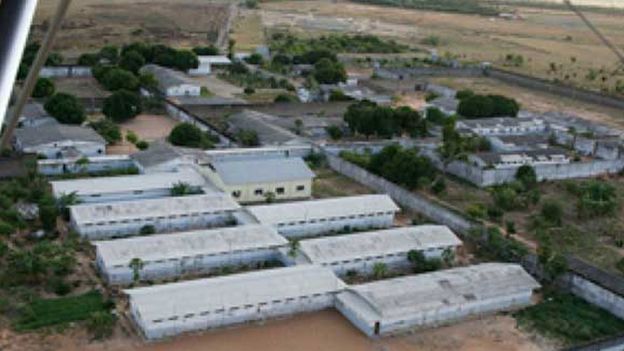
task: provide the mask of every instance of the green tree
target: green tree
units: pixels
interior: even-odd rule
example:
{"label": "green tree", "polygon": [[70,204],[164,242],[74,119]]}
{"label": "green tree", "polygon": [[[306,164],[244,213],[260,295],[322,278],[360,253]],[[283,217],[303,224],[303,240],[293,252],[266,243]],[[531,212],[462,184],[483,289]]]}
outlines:
{"label": "green tree", "polygon": [[119,61],[119,67],[135,74],[138,74],[139,69],[144,66],[146,62],[144,57],[136,51],[128,51],[124,52]]}
{"label": "green tree", "polygon": [[133,275],[133,280],[136,284],[140,279],[140,273],[144,266],[144,262],[139,258],[133,258],[129,263],[128,267],[132,269]]}
{"label": "green tree", "polygon": [[534,188],[537,184],[537,176],[535,171],[533,167],[529,165],[521,165],[516,172],[515,177],[524,187],[526,189],[530,189]]}
{"label": "green tree", "polygon": [[258,53],[254,53],[249,56],[250,57],[245,58],[245,61],[250,64],[257,65],[262,65],[262,64],[264,61],[263,56]]}
{"label": "green tree", "polygon": [[154,91],[157,90],[159,82],[158,81],[154,75],[148,72],[139,75],[139,80],[140,86],[150,91]]}
{"label": "green tree", "polygon": [[460,101],[457,112],[458,114],[467,118],[480,118],[493,117],[494,107],[493,103],[491,99],[485,96],[479,95],[474,95]]}
{"label": "green tree", "polygon": [[98,121],[94,122],[90,124],[93,129],[105,139],[107,143],[112,144],[116,143],[121,141],[121,132],[119,126],[110,120],[111,119],[104,118]]}
{"label": "green tree", "polygon": [[114,327],[116,320],[115,316],[108,311],[97,311],[92,313],[89,317],[87,321],[87,329],[94,339],[100,340],[111,336],[114,330]]}
{"label": "green tree", "polygon": [[86,53],[81,55],[80,55],[77,62],[79,66],[87,66],[91,67],[94,66],[99,63],[100,58],[98,54],[90,53]]}
{"label": "green tree", "polygon": [[99,57],[105,60],[110,64],[116,64],[119,58],[119,48],[115,46],[109,45],[107,45],[102,48],[99,52]]}
{"label": "green tree", "polygon": [[388,268],[386,264],[382,262],[377,262],[375,263],[374,263],[372,268],[373,276],[377,279],[381,279],[385,277],[388,273]]}
{"label": "green tree", "polygon": [[327,58],[323,58],[316,63],[314,68],[313,75],[318,82],[322,84],[334,84],[346,81],[347,77],[346,71],[343,65],[339,62],[335,62]]}
{"label": "green tree", "polygon": [[210,56],[219,55],[219,49],[213,45],[209,45],[211,46],[197,47],[193,48],[192,50],[196,55],[201,56]]}
{"label": "green tree", "polygon": [[260,144],[260,140],[258,135],[256,131],[254,130],[241,130],[236,134],[236,138],[240,143],[241,145],[249,147],[259,146]]}
{"label": "green tree", "polygon": [[552,200],[546,200],[542,205],[541,211],[540,213],[542,217],[548,222],[553,225],[559,226],[562,223],[563,209],[561,205],[558,201]]}
{"label": "green tree", "polygon": [[142,111],[141,97],[136,93],[125,90],[120,90],[115,92],[105,99],[103,109],[102,111],[105,116],[116,122],[122,122],[134,117]]}
{"label": "green tree", "polygon": [[196,54],[194,52],[187,50],[180,50],[175,53],[174,60],[174,67],[180,70],[185,72],[191,69],[196,69],[199,65],[199,61]]}
{"label": "green tree", "polygon": [[342,129],[339,126],[333,125],[326,127],[326,131],[332,140],[338,140],[342,138],[343,137],[343,133]]}
{"label": "green tree", "polygon": [[106,71],[102,77],[100,81],[104,86],[107,89],[114,92],[114,91],[123,90],[134,91],[139,88],[139,81],[137,77],[131,72],[124,69],[118,68],[111,68]]}
{"label": "green tree", "polygon": [[177,125],[172,129],[168,138],[169,142],[175,145],[179,146],[196,147],[200,147],[204,138],[203,133],[199,128],[194,125],[190,123],[185,122]]}
{"label": "green tree", "polygon": [[32,97],[37,98],[46,98],[52,96],[55,92],[55,87],[54,83],[51,79],[40,77],[37,81],[32,94]]}
{"label": "green tree", "polygon": [[72,124],[82,124],[86,117],[84,108],[75,96],[64,93],[56,93],[45,103],[44,107],[47,112],[61,123]]}

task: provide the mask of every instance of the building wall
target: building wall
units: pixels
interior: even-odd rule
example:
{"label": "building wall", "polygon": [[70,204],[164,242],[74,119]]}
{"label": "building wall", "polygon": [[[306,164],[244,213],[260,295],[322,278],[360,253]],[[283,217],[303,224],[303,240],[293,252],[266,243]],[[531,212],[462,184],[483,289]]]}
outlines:
{"label": "building wall", "polygon": [[169,100],[165,100],[165,106],[168,114],[171,117],[182,122],[187,122],[192,124],[196,126],[202,130],[210,133],[210,134],[219,138],[219,144],[216,146],[229,147],[236,145],[232,140],[225,136],[215,129],[208,125],[208,124],[185,109]]}
{"label": "building wall", "polygon": [[[198,255],[191,257],[178,257],[152,261],[143,261],[143,267],[140,271],[139,276],[139,280],[149,280],[173,278],[188,274],[193,274],[208,273],[216,270],[221,267],[228,266],[236,266],[252,264],[274,260],[279,260],[281,257],[275,248],[261,248],[217,254],[205,255]],[[96,262],[101,273],[109,284],[129,284],[133,282],[134,274],[133,270],[129,266],[130,262],[124,264],[106,267],[98,251]]]}
{"label": "building wall", "polygon": [[103,219],[96,223],[78,225],[73,217],[71,220],[72,226],[81,236],[91,240],[98,240],[139,235],[141,228],[147,225],[151,225],[155,227],[156,232],[165,232],[184,231],[203,228],[224,226],[230,222],[235,220],[231,211],[214,213],[209,212],[198,214],[194,216],[190,214],[187,216],[152,217],[138,218],[124,222],[110,221]]}
{"label": "building wall", "polygon": [[568,287],[571,292],[592,304],[598,306],[623,319],[624,319],[624,297],[616,294],[576,274],[569,274],[567,278],[568,282]]}
{"label": "building wall", "polygon": [[91,77],[92,73],[91,68],[87,66],[47,66],[40,69],[39,77],[54,78],[80,77]]}
{"label": "building wall", "polygon": [[171,188],[157,188],[155,189],[149,189],[125,192],[105,192],[89,195],[82,195],[78,194],[78,197],[81,203],[104,203],[125,201],[147,199],[153,199],[171,196]]}
{"label": "building wall", "polygon": [[40,160],[38,162],[37,169],[40,174],[51,176],[55,175],[83,173],[95,173],[108,171],[121,170],[137,167],[131,158],[115,156],[116,157],[99,156],[101,157],[90,157],[88,164],[77,164],[78,159],[62,159]]}
{"label": "building wall", "polygon": [[[237,201],[241,203],[253,203],[266,202],[266,194],[270,192],[274,193],[276,201],[284,200],[307,199],[311,197],[312,179],[303,179],[297,181],[283,182],[267,183],[249,184],[238,186],[234,186],[226,185],[223,190],[231,195]],[[279,188],[283,189],[283,193],[278,193]],[[303,190],[298,190],[299,186],[304,186]],[[262,190],[262,193],[255,193],[259,190]],[[235,194],[241,194],[238,196]]]}
{"label": "building wall", "polygon": [[[353,271],[367,275],[373,273],[373,266],[377,263],[384,263],[391,270],[395,270],[407,268],[411,266],[407,256],[409,252],[398,252],[394,254],[365,257],[347,261],[338,261],[320,265],[333,270],[336,275],[341,276],[347,275],[349,271]],[[445,249],[446,248],[433,248],[433,249],[422,251],[426,258],[431,259],[440,259]]]}
{"label": "building wall", "polygon": [[166,93],[166,97],[185,96],[201,96],[201,87],[197,85],[185,84],[180,85],[167,88]]}
{"label": "building wall", "polygon": [[531,304],[532,291],[528,291],[506,296],[499,296],[491,299],[466,302],[459,304],[452,304],[435,310],[418,313],[399,319],[388,319],[376,321],[371,321],[364,318],[354,310],[338,296],[336,300],[336,308],[359,329],[368,336],[375,337],[375,322],[380,322],[379,336],[388,335],[398,333],[416,328],[437,326],[442,325],[476,315],[480,315],[518,308],[527,306]]}
{"label": "building wall", "polygon": [[316,311],[332,307],[334,303],[334,292],[302,297],[298,295],[286,300],[274,301],[267,301],[252,305],[232,307],[226,310],[204,311],[209,313],[202,315],[200,311],[190,317],[179,316],[174,320],[167,319],[157,323],[150,321],[144,321],[134,307],[131,298],[131,311],[133,317],[147,339],[154,340],[183,333],[233,325],[253,321],[261,320],[298,313]]}
{"label": "building wall", "polygon": [[65,141],[54,143],[40,145],[33,147],[24,147],[17,141],[16,145],[18,150],[27,153],[32,153],[42,155],[49,159],[57,159],[59,155],[62,151],[70,148],[74,148],[80,152],[83,156],[100,156],[105,154],[106,146],[104,143],[83,142],[74,142],[66,139]]}
{"label": "building wall", "polygon": [[321,220],[314,220],[279,223],[275,226],[279,234],[289,238],[297,238],[317,236],[344,231],[345,229],[352,230],[369,230],[387,228],[392,227],[394,220],[395,212],[389,212],[380,214],[374,213],[342,218],[338,217],[329,218]]}

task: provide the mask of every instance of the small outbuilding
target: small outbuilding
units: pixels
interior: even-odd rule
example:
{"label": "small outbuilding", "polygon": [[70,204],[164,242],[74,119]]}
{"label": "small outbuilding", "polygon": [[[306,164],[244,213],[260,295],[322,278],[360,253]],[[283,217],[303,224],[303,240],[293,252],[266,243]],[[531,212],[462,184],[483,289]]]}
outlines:
{"label": "small outbuilding", "polygon": [[229,195],[217,193],[218,194],[208,194],[161,198],[97,204],[83,204],[70,206],[71,225],[81,236],[93,240],[97,240],[138,235],[142,232],[171,232],[223,226],[236,223],[235,214],[240,210],[240,206]]}
{"label": "small outbuilding", "polygon": [[286,200],[305,199],[311,196],[312,181],[315,175],[301,158],[295,157],[274,158],[250,160],[214,161],[205,168],[208,176],[215,185],[231,195],[234,199],[242,203],[265,202],[269,198],[276,200]]}
{"label": "small outbuilding", "polygon": [[160,93],[167,97],[186,96],[201,96],[201,86],[190,79],[182,72],[176,71],[172,69],[152,64],[148,64],[141,68],[141,73],[151,73],[158,80],[158,89]]}
{"label": "small outbuilding", "polygon": [[222,68],[232,64],[231,60],[227,56],[223,55],[199,55],[198,58],[199,64],[197,68],[188,70],[189,75],[198,76],[211,74],[216,68]]}
{"label": "small outbuilding", "polygon": [[367,230],[392,227],[394,220],[394,216],[400,209],[389,196],[376,194],[326,199],[266,205],[249,206],[246,210],[262,224],[274,226],[279,233],[289,238],[316,236],[332,233],[347,232],[354,230]]}
{"label": "small outbuilding", "polygon": [[[271,227],[259,225],[247,225],[215,229],[146,236],[106,241],[95,242],[97,257],[96,262],[101,273],[110,284],[131,284],[135,279],[140,280],[162,279],[178,277],[187,274],[207,273],[224,266],[234,267],[276,261],[280,258],[277,248],[285,246],[288,242]],[[139,266],[133,267],[133,262]]]}
{"label": "small outbuilding", "polygon": [[129,297],[131,314],[135,322],[146,338],[152,340],[180,334],[186,332],[203,330],[305,312],[320,310],[334,306],[334,296],[345,288],[345,284],[335,276],[331,270],[310,265],[274,269],[241,274],[133,289],[124,291]]}
{"label": "small outbuilding", "polygon": [[539,283],[524,270],[520,265],[503,263],[485,263],[477,265],[398,278],[351,286],[344,292],[337,296],[336,308],[358,328],[368,336],[378,336],[401,332],[410,329],[437,326],[471,316],[497,312],[524,307],[532,303],[531,299],[534,290],[540,287]]}
{"label": "small outbuilding", "polygon": [[333,236],[304,240],[300,241],[300,247],[297,259],[300,263],[316,264],[330,268],[338,275],[344,275],[351,271],[359,273],[368,274],[372,272],[373,266],[377,263],[384,263],[391,269],[399,269],[409,267],[408,253],[413,250],[420,252],[428,259],[440,259],[445,253],[454,254],[456,248],[462,244],[461,240],[446,226],[436,225],[421,225],[339,236]]}

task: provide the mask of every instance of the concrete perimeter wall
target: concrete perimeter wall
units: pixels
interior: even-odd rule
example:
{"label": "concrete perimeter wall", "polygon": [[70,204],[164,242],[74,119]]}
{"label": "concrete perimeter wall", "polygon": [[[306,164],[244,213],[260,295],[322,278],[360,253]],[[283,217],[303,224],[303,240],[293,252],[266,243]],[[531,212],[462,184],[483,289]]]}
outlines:
{"label": "concrete perimeter wall", "polygon": [[236,144],[229,138],[222,134],[200,118],[196,116],[192,113],[183,107],[179,105],[168,99],[165,99],[164,101],[168,114],[173,118],[178,120],[182,122],[187,122],[192,124],[204,131],[210,133],[210,134],[219,138],[219,146],[226,147],[232,147]]}
{"label": "concrete perimeter wall", "polygon": [[80,77],[91,77],[92,75],[91,67],[85,66],[81,66],[67,65],[65,66],[46,66],[42,68],[39,74],[40,77],[51,78],[57,78]]}

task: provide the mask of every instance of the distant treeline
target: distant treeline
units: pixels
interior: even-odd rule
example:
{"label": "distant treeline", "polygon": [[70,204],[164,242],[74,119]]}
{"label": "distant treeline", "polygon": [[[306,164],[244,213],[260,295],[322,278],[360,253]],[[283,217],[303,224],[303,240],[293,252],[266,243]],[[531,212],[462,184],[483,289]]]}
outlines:
{"label": "distant treeline", "polygon": [[490,16],[498,15],[499,11],[493,6],[485,5],[481,2],[477,0],[353,0],[351,1],[363,3],[399,7],[414,9],[450,12],[469,14],[474,14]]}
{"label": "distant treeline", "polygon": [[[498,6],[519,7],[526,7],[547,9],[560,10],[569,10],[568,6],[563,3],[563,1],[559,2],[553,2],[537,0],[485,0],[484,2],[489,4],[492,7]],[[584,11],[603,13],[611,13],[609,14],[617,13],[624,14],[624,8],[613,7],[607,6],[585,5],[581,2],[573,0],[574,6]],[[500,12],[504,12],[502,8]]]}

